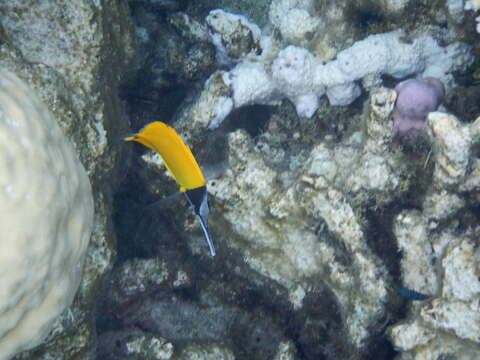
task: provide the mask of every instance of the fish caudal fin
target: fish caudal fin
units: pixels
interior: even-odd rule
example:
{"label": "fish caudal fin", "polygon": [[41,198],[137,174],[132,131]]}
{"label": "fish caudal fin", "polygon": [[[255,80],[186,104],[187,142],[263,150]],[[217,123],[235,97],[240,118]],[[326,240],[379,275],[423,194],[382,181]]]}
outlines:
{"label": "fish caudal fin", "polygon": [[201,227],[208,245],[212,256],[215,256],[216,252],[212,239],[208,230],[208,216],[209,212],[207,191],[206,186],[202,186],[197,188],[185,191],[184,193],[188,201],[193,208],[195,213],[198,217],[200,222]]}
{"label": "fish caudal fin", "polygon": [[208,230],[208,226],[205,220],[199,215],[198,214],[199,221],[206,240],[209,247],[210,252],[211,256],[215,256],[216,254],[215,246],[214,245],[209,232]]}

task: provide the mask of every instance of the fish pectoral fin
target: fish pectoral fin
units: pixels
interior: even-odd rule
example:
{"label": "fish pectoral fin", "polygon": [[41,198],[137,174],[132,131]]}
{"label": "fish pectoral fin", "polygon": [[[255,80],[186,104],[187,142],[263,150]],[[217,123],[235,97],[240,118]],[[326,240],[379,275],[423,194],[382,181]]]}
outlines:
{"label": "fish pectoral fin", "polygon": [[210,252],[211,256],[215,256],[216,254],[215,245],[214,247],[213,241],[211,237],[208,229],[208,225],[206,221],[199,215],[198,214],[198,218],[205,238],[209,247]]}

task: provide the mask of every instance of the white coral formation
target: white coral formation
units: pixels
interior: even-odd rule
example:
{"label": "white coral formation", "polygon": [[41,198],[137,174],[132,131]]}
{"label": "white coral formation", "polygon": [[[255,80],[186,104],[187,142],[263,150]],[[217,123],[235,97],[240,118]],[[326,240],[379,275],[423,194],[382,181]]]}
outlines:
{"label": "white coral formation", "polygon": [[0,163],[0,193],[2,213],[0,222],[3,234],[0,246],[0,360],[8,359],[17,352],[35,346],[41,342],[52,328],[54,321],[72,301],[79,283],[86,251],[92,228],[93,214],[93,202],[89,180],[71,145],[45,106],[29,88],[13,74],[0,69],[0,136],[1,140]]}
{"label": "white coral formation", "polygon": [[[345,318],[345,325],[351,341],[360,349],[369,335],[368,327],[383,317],[389,279],[384,267],[368,247],[363,228],[349,200],[352,194],[361,194],[372,191],[383,196],[392,195],[399,191],[400,180],[388,152],[382,152],[378,149],[387,146],[388,131],[380,131],[380,124],[387,123],[395,98],[395,91],[385,89],[374,97],[369,113],[370,134],[364,146],[357,133],[334,149],[330,149],[326,144],[320,143],[313,148],[302,167],[280,175],[268,165],[266,159],[274,155],[268,150],[264,153],[254,145],[242,130],[229,135],[228,159],[230,167],[224,175],[209,184],[209,190],[218,202],[222,204],[222,216],[230,225],[233,233],[242,237],[237,243],[232,236],[228,242],[242,250],[248,264],[262,274],[284,285],[289,291],[291,300],[295,308],[301,308],[303,297],[309,290],[310,283],[305,279],[317,279],[327,284],[336,297]],[[321,229],[327,230],[339,243],[333,244],[325,240]],[[344,249],[351,262],[347,265],[339,259],[339,248]],[[285,178],[292,179],[288,184],[280,185]],[[358,167],[360,163],[369,165]]]}
{"label": "white coral formation", "polygon": [[[266,157],[276,157],[275,153],[255,146],[241,130],[229,135],[229,170],[208,187],[222,207],[224,219],[231,225],[230,243],[242,251],[248,264],[254,269],[288,288],[293,306],[302,307],[302,299],[309,290],[309,284],[305,279],[321,279],[333,292],[345,317],[345,325],[351,340],[359,348],[368,336],[368,327],[383,315],[389,279],[383,266],[369,248],[362,227],[354,210],[355,201],[368,201],[364,195],[375,197],[378,203],[389,202],[404,191],[406,184],[402,178],[407,170],[390,146],[393,132],[391,114],[396,98],[394,90],[380,89],[372,94],[365,118],[365,134],[354,133],[333,148],[322,142],[314,146],[304,164],[281,175],[267,165]],[[428,161],[434,162],[433,185],[426,194],[422,210],[405,210],[396,217],[393,230],[402,254],[401,268],[403,286],[432,296],[433,301],[413,303],[410,320],[391,327],[390,335],[395,346],[404,352],[406,359],[413,354],[424,354],[414,359],[426,359],[431,354],[453,350],[469,355],[480,347],[464,340],[479,342],[478,307],[480,284],[478,280],[480,264],[479,254],[472,240],[474,233],[472,229],[461,237],[455,235],[449,224],[450,219],[465,207],[465,194],[480,191],[476,169],[470,162],[472,145],[479,141],[480,120],[469,126],[462,125],[453,115],[438,112],[430,114],[427,123],[428,134],[433,145],[433,153]],[[352,262],[347,266],[337,259],[337,246],[322,240],[313,224],[322,224],[346,250]]]}
{"label": "white coral formation", "polygon": [[467,10],[475,10],[475,11],[480,9],[480,1],[478,0],[467,0],[465,4],[465,5],[464,9]]}
{"label": "white coral formation", "polygon": [[270,6],[269,16],[270,20],[276,29],[278,29],[283,37],[287,42],[300,45],[305,41],[309,34],[314,34],[322,24],[321,19],[315,16],[314,15],[314,2],[311,0],[273,0]]}
{"label": "white coral formation", "polygon": [[[430,293],[435,299],[412,306],[410,319],[406,322],[395,325],[389,331],[394,345],[403,352],[402,359],[418,359],[435,358],[441,354],[453,354],[459,359],[477,359],[472,354],[480,354],[480,318],[479,313],[480,289],[478,268],[480,264],[479,254],[472,240],[467,236],[459,239],[447,232],[436,238],[430,235],[425,238],[425,231],[422,236],[418,238],[413,232],[411,238],[416,238],[417,243],[422,241],[428,249],[426,254],[422,249],[417,249],[417,256],[423,259],[443,258],[439,267],[435,267],[433,263],[420,265],[418,259],[405,258],[402,264],[402,273],[409,274],[411,281],[404,276],[405,285],[424,291],[429,289],[418,287],[420,283],[432,283],[442,286],[441,293],[436,289]],[[411,254],[415,249],[404,245],[404,254],[406,247]],[[441,275],[442,270],[444,274],[443,279]],[[435,255],[433,257],[431,247]]]}
{"label": "white coral formation", "polygon": [[210,12],[206,19],[212,40],[217,49],[217,57],[221,63],[227,63],[236,60],[260,49],[260,38],[261,32],[259,28],[256,24],[252,23],[242,15],[231,14],[219,9],[217,9]]}
{"label": "white coral formation", "polygon": [[277,353],[275,355],[274,360],[295,360],[297,359],[296,352],[296,348],[293,342],[289,341],[284,341],[279,344]]}
{"label": "white coral formation", "polygon": [[[480,8],[480,1],[478,0],[468,0],[465,4],[464,10],[469,10],[478,11]],[[479,34],[480,32],[480,16],[476,18],[477,24],[476,30]]]}
{"label": "white coral formation", "polygon": [[139,336],[128,339],[125,343],[126,355],[133,358],[138,356],[140,357],[145,356],[145,353],[151,353],[155,359],[162,360],[168,360],[172,358],[174,352],[174,348],[173,344],[164,339],[160,337],[147,336],[143,335],[139,335]]}
{"label": "white coral formation", "polygon": [[435,185],[442,187],[453,185],[457,185],[464,182],[467,173],[467,169],[470,159],[470,150],[472,145],[472,141],[469,128],[462,125],[455,116],[439,112],[433,112],[428,115],[427,122],[429,132],[434,142],[435,160],[435,167],[433,180]]}
{"label": "white coral formation", "polygon": [[214,343],[208,344],[195,343],[191,343],[186,345],[180,352],[178,356],[178,360],[203,360],[207,359],[230,360],[235,360],[235,356],[233,352],[230,348],[225,345],[218,344]]}
{"label": "white coral formation", "polygon": [[[409,289],[425,294],[435,294],[438,290],[438,286],[436,274],[431,260],[434,252],[431,244],[428,240],[428,230],[426,222],[419,211],[411,210],[413,211],[404,211],[395,218],[394,232],[397,239],[398,247],[402,254],[402,258],[401,262],[403,286]],[[417,276],[420,272],[423,276]]]}
{"label": "white coral formation", "polygon": [[[233,108],[254,104],[274,104],[285,98],[293,102],[300,116],[311,117],[318,108],[319,100],[323,95],[327,96],[331,105],[349,105],[362,93],[358,83],[361,79],[367,87],[381,83],[381,76],[385,74],[400,78],[415,74],[439,78],[449,87],[453,85],[452,71],[464,69],[474,60],[469,45],[461,43],[453,43],[445,47],[440,46],[436,39],[429,36],[420,36],[409,42],[404,41],[405,34],[400,30],[391,32],[371,35],[337,54],[337,59],[324,63],[308,50],[302,47],[290,45],[282,49],[268,36],[261,37],[260,45],[262,51],[257,55],[253,53],[243,57],[233,69],[223,74],[224,83],[232,90]],[[272,22],[285,31],[283,22],[292,20],[287,15],[294,10],[307,12],[301,17],[306,17],[312,1],[284,0],[272,3],[270,14]],[[250,31],[236,33],[237,37],[225,37],[225,27],[211,27],[213,39],[220,53],[225,53],[226,48],[234,48],[260,36],[252,25]],[[222,24],[234,15],[216,10],[207,17],[207,22],[212,23],[212,17]],[[300,34],[284,36],[290,37],[305,36],[302,26],[312,26],[319,21],[311,19],[296,27]],[[211,128],[217,126],[223,118],[217,118]],[[243,27],[244,20],[239,19],[236,23]],[[200,123],[207,122],[201,118]]]}
{"label": "white coral formation", "polygon": [[423,211],[405,211],[397,216],[394,231],[397,241],[402,252],[402,280],[405,287],[430,295],[433,299],[412,305],[410,318],[407,322],[393,326],[390,330],[390,335],[395,346],[404,352],[401,359],[416,359],[435,358],[441,354],[453,353],[458,359],[473,359],[472,354],[480,354],[480,319],[479,315],[480,303],[480,255],[476,241],[480,228],[467,228],[462,235],[455,235],[455,222],[451,221],[452,216],[464,209],[468,195],[478,193],[478,174],[475,161],[471,167],[471,150],[478,140],[477,133],[478,124],[463,125],[452,115],[439,112],[429,113],[427,121],[427,130],[433,145],[434,154],[432,158],[434,162],[433,185],[427,193],[423,203]]}

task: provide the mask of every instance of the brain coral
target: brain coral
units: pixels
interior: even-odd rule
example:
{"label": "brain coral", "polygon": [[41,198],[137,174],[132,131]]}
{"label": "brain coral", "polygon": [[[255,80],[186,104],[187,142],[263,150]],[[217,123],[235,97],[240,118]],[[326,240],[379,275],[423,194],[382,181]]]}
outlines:
{"label": "brain coral", "polygon": [[84,259],[92,228],[93,218],[93,202],[91,188],[86,172],[77,157],[71,144],[64,135],[48,110],[31,89],[13,74],[0,69],[0,228],[2,232],[0,243],[0,360],[10,359],[17,352],[38,345],[50,331],[56,317],[71,303],[80,281]]}

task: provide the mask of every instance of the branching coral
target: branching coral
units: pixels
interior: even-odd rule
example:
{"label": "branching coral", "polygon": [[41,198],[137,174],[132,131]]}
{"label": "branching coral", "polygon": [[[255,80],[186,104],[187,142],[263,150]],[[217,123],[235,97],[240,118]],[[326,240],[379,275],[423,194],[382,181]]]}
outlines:
{"label": "branching coral", "polygon": [[411,304],[409,321],[391,327],[390,332],[394,345],[404,352],[405,358],[414,359],[434,358],[450,353],[458,355],[460,359],[474,359],[480,352],[480,332],[478,310],[480,295],[479,269],[480,259],[477,247],[478,227],[468,227],[459,233],[455,219],[466,207],[468,199],[480,190],[478,182],[478,163],[471,158],[472,148],[478,143],[477,132],[478,120],[471,125],[463,125],[452,115],[440,112],[429,113],[426,125],[433,147],[433,156],[434,168],[431,186],[425,196],[422,206],[422,211],[412,210],[404,210],[396,217],[394,231],[399,247],[402,251],[402,276],[404,285],[411,289],[432,295],[432,299],[421,304]]}
{"label": "branching coral", "polygon": [[[303,298],[313,284],[326,284],[335,296],[345,321],[345,329],[355,347],[362,348],[369,335],[368,328],[385,316],[385,306],[389,285],[389,277],[384,266],[369,248],[361,221],[355,210],[352,194],[377,193],[379,198],[392,196],[401,190],[399,176],[402,166],[394,166],[393,160],[386,151],[393,127],[383,131],[384,124],[388,123],[395,99],[394,91],[385,89],[373,97],[368,114],[369,133],[365,146],[356,140],[357,135],[339,145],[333,150],[321,142],[312,149],[306,162],[299,169],[280,175],[267,164],[266,158],[273,154],[261,152],[242,130],[230,135],[228,152],[230,169],[210,186],[211,191],[222,208],[223,217],[231,225],[232,233],[228,242],[243,251],[247,262],[252,268],[284,285],[289,291],[291,300],[295,308],[301,308]],[[282,178],[292,179],[289,185],[282,185]]]}

